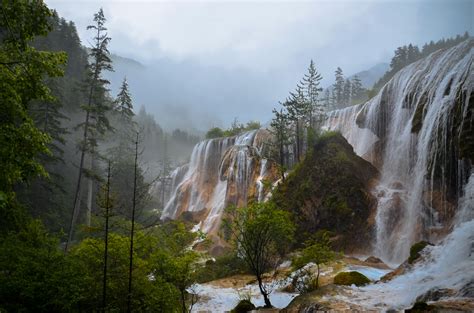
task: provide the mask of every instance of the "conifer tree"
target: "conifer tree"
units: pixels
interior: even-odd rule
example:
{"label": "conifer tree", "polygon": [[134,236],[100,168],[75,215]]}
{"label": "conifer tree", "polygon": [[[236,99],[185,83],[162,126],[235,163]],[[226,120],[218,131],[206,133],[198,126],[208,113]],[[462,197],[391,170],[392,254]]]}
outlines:
{"label": "conifer tree", "polygon": [[283,104],[288,114],[289,121],[293,123],[294,127],[295,149],[295,158],[298,163],[301,157],[302,152],[302,148],[303,130],[305,126],[305,118],[309,115],[310,109],[309,103],[305,97],[303,88],[298,84],[295,92],[290,92],[290,96]]}
{"label": "conifer tree", "polygon": [[352,88],[351,90],[352,98],[355,99],[360,100],[363,96],[363,87],[360,79],[356,74],[352,79],[351,84]]}
{"label": "conifer tree", "polygon": [[345,82],[343,73],[342,68],[338,67],[335,72],[335,84],[333,85],[334,97],[335,103],[337,108],[341,108],[340,107],[343,102],[344,84]]}
{"label": "conifer tree", "polygon": [[[270,124],[271,128],[270,131],[273,135],[272,149],[271,154],[273,155],[273,159],[277,161],[280,171],[282,181],[285,181],[286,161],[286,155],[285,151],[290,143],[290,139],[289,118],[287,113],[280,109],[280,111],[273,109],[274,117]],[[277,154],[277,156],[274,155]]]}
{"label": "conifer tree", "polygon": [[[85,120],[77,126],[83,130],[82,140],[79,145],[81,154],[80,159],[79,170],[75,193],[67,243],[65,247],[67,252],[68,244],[72,241],[74,230],[74,226],[79,214],[82,189],[82,179],[85,174],[89,175],[88,215],[90,216],[92,193],[92,180],[91,173],[93,169],[93,161],[97,153],[96,148],[99,137],[107,131],[111,129],[106,113],[110,108],[105,98],[108,83],[110,82],[102,77],[103,71],[112,71],[113,69],[111,64],[110,53],[108,49],[108,45],[111,39],[107,34],[105,24],[106,20],[102,8],[94,16],[94,24],[87,27],[95,32],[93,39],[95,44],[91,49],[89,56],[92,61],[88,70],[88,76],[85,83],[88,93],[87,104],[81,107],[85,113]],[[86,154],[89,156],[90,164],[87,170],[85,168],[85,162]]]}
{"label": "conifer tree", "polygon": [[308,107],[309,121],[309,127],[314,128],[315,124],[315,120],[319,122],[322,120],[324,113],[324,109],[322,104],[319,100],[319,93],[323,90],[320,86],[320,82],[322,78],[321,74],[317,72],[313,60],[311,60],[309,65],[308,72],[304,76],[300,84],[304,92]]}
{"label": "conifer tree", "polygon": [[349,79],[346,79],[344,83],[343,96],[343,105],[345,106],[349,106],[351,103],[352,97],[352,88],[351,83]]}

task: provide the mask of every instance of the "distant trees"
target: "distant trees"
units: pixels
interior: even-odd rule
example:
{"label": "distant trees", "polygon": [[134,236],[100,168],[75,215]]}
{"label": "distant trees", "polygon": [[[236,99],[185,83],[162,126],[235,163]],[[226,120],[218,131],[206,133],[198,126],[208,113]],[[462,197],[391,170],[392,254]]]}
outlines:
{"label": "distant trees", "polygon": [[262,203],[253,203],[246,207],[242,208],[231,207],[227,209],[227,218],[224,219],[224,229],[229,239],[233,242],[238,255],[242,257],[247,264],[249,269],[255,276],[257,280],[260,292],[264,298],[265,307],[272,307],[269,296],[271,291],[266,285],[263,280],[263,274],[271,270],[275,270],[279,264],[282,256],[293,240],[294,226],[290,218],[289,212],[278,209],[272,202],[266,202]]}
{"label": "distant trees", "polygon": [[224,137],[228,137],[235,136],[247,131],[256,130],[261,128],[260,122],[256,121],[250,121],[245,124],[239,122],[237,118],[235,118],[228,129],[222,129],[219,127],[211,127],[206,134],[206,139],[210,139]]}
{"label": "distant trees", "polygon": [[436,42],[432,41],[423,45],[421,51],[418,46],[411,44],[398,47],[395,51],[390,63],[390,70],[385,73],[383,77],[378,80],[374,85],[373,90],[380,90],[400,69],[422,58],[427,56],[433,52],[440,49],[452,47],[469,38],[469,33],[465,32],[462,36],[458,35],[454,37],[446,39],[442,39]]}
{"label": "distant trees", "polygon": [[329,100],[326,101],[321,99],[320,94],[323,90],[320,86],[320,82],[323,78],[317,71],[313,60],[311,60],[307,71],[300,82],[298,83],[294,92],[290,92],[290,96],[282,103],[282,109],[273,109],[274,117],[272,120],[270,131],[274,134],[274,138],[271,144],[273,153],[272,159],[277,160],[281,170],[285,168],[285,163],[289,163],[288,156],[286,152],[291,145],[294,149],[294,161],[299,162],[303,154],[305,142],[311,144],[312,139],[324,122],[328,108]]}

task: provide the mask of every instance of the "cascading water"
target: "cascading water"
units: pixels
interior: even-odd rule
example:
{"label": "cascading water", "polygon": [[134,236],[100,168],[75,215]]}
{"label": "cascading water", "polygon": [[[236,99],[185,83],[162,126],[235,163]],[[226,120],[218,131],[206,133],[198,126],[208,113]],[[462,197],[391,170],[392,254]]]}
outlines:
{"label": "cascading water", "polygon": [[473,118],[473,99],[474,79],[473,67],[474,39],[468,40],[451,49],[438,51],[423,59],[410,65],[398,72],[376,97],[364,104],[332,112],[325,127],[330,130],[339,130],[354,147],[355,151],[378,167],[381,173],[380,181],[374,191],[378,198],[378,206],[376,219],[375,254],[390,263],[399,263],[406,259],[411,245],[422,238],[435,241],[452,222],[456,212],[455,208],[471,167],[470,162],[465,158],[461,160],[459,146],[462,140],[461,135],[468,127],[472,132]]}
{"label": "cascading water", "polygon": [[454,230],[443,240],[438,245],[425,248],[423,252],[423,261],[416,264],[413,268],[403,275],[397,277],[386,283],[379,283],[358,289],[353,289],[350,295],[338,296],[337,299],[356,304],[368,309],[385,310],[401,310],[412,306],[418,297],[425,295],[425,301],[429,301],[429,292],[437,291],[439,297],[446,300],[451,299],[472,301],[473,294],[474,273],[474,171],[473,171],[464,189],[464,195],[460,198],[459,207],[454,226]]}
{"label": "cascading water", "polygon": [[235,137],[210,139],[201,142],[196,145],[192,153],[191,159],[186,172],[181,179],[177,179],[169,200],[162,213],[161,219],[175,219],[185,214],[190,214],[193,221],[200,223],[200,229],[207,233],[216,233],[219,227],[223,210],[229,204],[246,205],[248,200],[253,199],[259,201],[263,199],[265,195],[263,183],[264,179],[274,180],[272,176],[271,166],[269,162],[261,156],[263,138],[269,134],[263,130],[254,130]]}

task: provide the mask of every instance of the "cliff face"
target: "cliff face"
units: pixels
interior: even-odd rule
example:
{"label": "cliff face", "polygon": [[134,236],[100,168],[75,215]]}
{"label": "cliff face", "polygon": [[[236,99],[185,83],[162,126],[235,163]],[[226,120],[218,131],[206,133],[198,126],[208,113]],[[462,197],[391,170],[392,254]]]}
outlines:
{"label": "cliff face", "polygon": [[378,205],[376,218],[375,253],[389,262],[401,262],[406,258],[410,247],[413,243],[424,239],[433,242],[444,237],[449,230],[457,213],[458,203],[472,169],[472,162],[474,158],[474,70],[473,66],[474,46],[474,39],[469,39],[452,48],[437,51],[425,58],[406,67],[397,73],[382,89],[376,97],[363,104],[342,110],[332,112],[326,126],[329,130],[339,130],[347,139],[357,153],[376,166],[381,172],[380,182],[373,190],[378,199]]}
{"label": "cliff face", "polygon": [[201,230],[211,235],[215,235],[219,230],[222,215],[224,208],[232,204],[244,207],[249,200],[262,201],[268,191],[264,187],[264,181],[274,182],[277,178],[277,172],[272,163],[262,157],[261,153],[263,148],[264,141],[268,139],[269,133],[264,130],[256,130],[234,137],[210,139],[200,142],[194,149],[189,164],[184,175],[177,169],[176,178],[172,181],[175,186],[168,202],[162,214],[162,219],[172,219],[183,218],[199,224]]}
{"label": "cliff face", "polygon": [[297,227],[297,242],[302,243],[312,234],[323,229],[331,231],[337,236],[336,246],[350,252],[371,249],[367,244],[370,240],[374,224],[373,218],[376,205],[376,199],[370,192],[371,186],[373,186],[378,175],[377,169],[368,162],[355,154],[351,145],[339,133],[329,133],[320,138],[315,146],[309,151],[304,159],[291,173],[284,183],[280,184],[273,194],[273,199],[278,206],[293,212]]}

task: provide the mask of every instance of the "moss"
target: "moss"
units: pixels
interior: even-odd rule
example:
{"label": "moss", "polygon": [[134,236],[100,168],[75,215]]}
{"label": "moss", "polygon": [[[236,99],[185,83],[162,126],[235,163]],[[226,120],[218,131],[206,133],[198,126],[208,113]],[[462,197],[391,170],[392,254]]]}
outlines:
{"label": "moss", "polygon": [[356,271],[351,271],[349,272],[341,272],[337,274],[334,278],[334,284],[339,285],[346,285],[350,286],[351,285],[362,286],[367,284],[371,281],[364,275]]}
{"label": "moss", "polygon": [[370,279],[369,279],[364,275],[356,271],[350,271],[348,272],[341,272],[337,274],[334,278],[334,284],[339,285],[344,285],[351,286],[349,285],[363,286],[370,283]]}
{"label": "moss", "polygon": [[240,301],[239,302],[236,307],[232,310],[231,309],[231,313],[245,313],[256,309],[255,305],[249,300],[245,299]]}
{"label": "moss", "polygon": [[427,303],[423,302],[416,302],[412,308],[410,309],[405,310],[406,313],[415,313],[430,312],[434,310],[435,309],[434,306],[428,305]]}
{"label": "moss", "polygon": [[333,232],[337,240],[334,244],[334,248],[338,249],[366,247],[370,236],[371,229],[367,222],[375,201],[369,190],[369,181],[377,176],[378,172],[372,165],[355,154],[352,147],[339,133],[329,132],[319,136],[314,146],[300,163],[295,166],[285,181],[279,185],[273,193],[272,201],[279,207],[292,212],[298,229],[296,233],[296,242],[302,243],[307,239],[307,235],[311,235],[323,229]]}
{"label": "moss", "polygon": [[425,241],[421,241],[416,243],[410,248],[410,255],[407,262],[411,264],[420,257],[420,253],[429,243]]}

